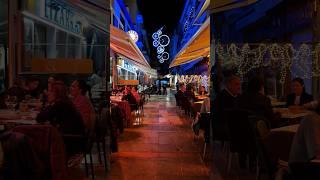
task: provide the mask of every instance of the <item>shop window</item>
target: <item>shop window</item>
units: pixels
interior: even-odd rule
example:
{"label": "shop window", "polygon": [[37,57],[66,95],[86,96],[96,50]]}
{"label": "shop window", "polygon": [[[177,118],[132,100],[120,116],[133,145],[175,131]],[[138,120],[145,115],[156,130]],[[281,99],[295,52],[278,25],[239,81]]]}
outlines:
{"label": "shop window", "polygon": [[77,56],[77,50],[79,45],[77,43],[76,37],[72,36],[73,35],[68,35],[68,43],[67,50],[68,58],[76,58]]}
{"label": "shop window", "polygon": [[34,57],[37,57],[46,58],[47,39],[46,30],[47,32],[47,27],[41,24],[35,24],[34,30]]}
{"label": "shop window", "polygon": [[25,31],[24,38],[24,44],[23,48],[24,50],[24,54],[22,62],[22,71],[24,71],[31,67],[31,60],[33,56],[33,39],[34,25],[32,21],[28,19],[25,18],[24,21],[24,33]]}
{"label": "shop window", "polygon": [[65,58],[66,56],[66,47],[67,33],[62,31],[57,30],[56,37],[57,38],[56,43],[57,58]]}

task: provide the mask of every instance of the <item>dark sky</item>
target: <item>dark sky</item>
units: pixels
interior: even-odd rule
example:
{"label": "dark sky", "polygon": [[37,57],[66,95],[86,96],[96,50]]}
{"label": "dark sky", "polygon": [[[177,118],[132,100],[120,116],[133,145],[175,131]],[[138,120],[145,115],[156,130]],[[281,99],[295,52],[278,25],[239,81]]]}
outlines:
{"label": "dark sky", "polygon": [[[152,39],[151,35],[156,31],[163,26],[165,26],[163,32],[171,38],[172,33],[177,25],[184,7],[185,0],[163,0],[159,1],[153,0],[137,0],[138,8],[142,14],[144,19],[144,26],[147,32],[149,39],[149,43],[151,50],[150,61],[150,65],[154,68],[160,67],[160,73],[164,75],[168,73],[169,61],[165,61],[165,63],[161,64],[158,62],[157,55],[155,49],[152,45]],[[167,51],[169,50],[167,47]]]}

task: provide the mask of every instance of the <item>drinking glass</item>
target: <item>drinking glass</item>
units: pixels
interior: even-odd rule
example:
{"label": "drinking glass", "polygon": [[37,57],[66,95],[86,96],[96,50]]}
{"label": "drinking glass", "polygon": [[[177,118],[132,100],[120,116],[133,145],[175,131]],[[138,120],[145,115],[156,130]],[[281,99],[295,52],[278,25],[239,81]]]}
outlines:
{"label": "drinking glass", "polygon": [[5,99],[5,103],[7,107],[7,108],[13,111],[15,110],[17,103],[17,98],[16,96],[12,96],[8,95],[8,97],[7,95]]}

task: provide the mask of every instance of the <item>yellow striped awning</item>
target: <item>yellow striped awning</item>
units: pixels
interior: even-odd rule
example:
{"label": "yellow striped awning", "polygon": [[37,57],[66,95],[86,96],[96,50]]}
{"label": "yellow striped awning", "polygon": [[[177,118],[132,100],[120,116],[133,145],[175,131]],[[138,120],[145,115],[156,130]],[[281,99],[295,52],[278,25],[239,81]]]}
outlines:
{"label": "yellow striped awning", "polygon": [[208,18],[200,28],[194,35],[186,44],[175,57],[171,63],[169,67],[170,68],[184,64],[191,62],[199,58],[208,56],[210,53],[210,18]]}

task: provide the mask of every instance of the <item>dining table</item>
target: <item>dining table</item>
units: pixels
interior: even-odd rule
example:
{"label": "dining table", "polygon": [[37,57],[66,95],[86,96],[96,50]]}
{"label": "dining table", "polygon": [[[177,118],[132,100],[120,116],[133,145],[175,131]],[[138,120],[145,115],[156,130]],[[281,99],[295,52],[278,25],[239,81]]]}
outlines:
{"label": "dining table", "polygon": [[18,110],[4,109],[0,109],[0,131],[2,131],[6,129],[8,129],[8,127],[13,127],[19,125],[33,125],[38,124],[36,120],[36,117],[38,113],[38,111],[27,111],[23,112]]}
{"label": "dining table", "polygon": [[201,111],[201,107],[204,102],[205,101],[197,101],[193,103],[193,108],[195,113],[200,112]]}
{"label": "dining table", "polygon": [[293,119],[302,118],[312,113],[312,111],[305,110],[301,109],[297,109],[281,108],[273,108],[274,112],[277,112],[281,114],[281,118],[288,119]]}
{"label": "dining table", "polygon": [[116,104],[121,108],[125,115],[124,124],[128,127],[130,126],[131,122],[131,110],[130,105],[128,101],[122,100],[122,97],[120,96],[110,96],[110,99],[112,103]]}
{"label": "dining table", "polygon": [[203,100],[209,97],[210,96],[202,95],[198,95],[197,97],[196,95],[196,99],[201,100]]}
{"label": "dining table", "polygon": [[295,124],[293,125],[285,126],[278,128],[271,129],[271,132],[283,131],[296,133],[300,125],[301,124]]}

